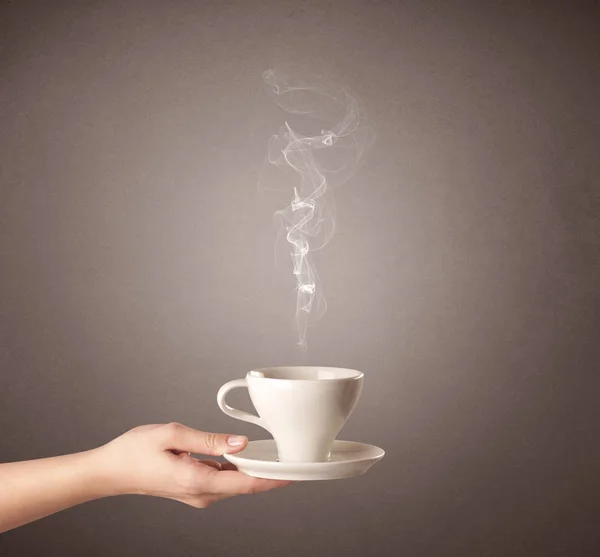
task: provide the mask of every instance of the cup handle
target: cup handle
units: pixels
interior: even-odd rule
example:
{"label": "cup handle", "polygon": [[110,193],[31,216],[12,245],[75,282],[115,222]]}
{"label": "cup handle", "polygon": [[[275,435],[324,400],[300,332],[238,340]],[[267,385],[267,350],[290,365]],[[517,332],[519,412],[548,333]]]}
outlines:
{"label": "cup handle", "polygon": [[219,390],[217,396],[217,402],[219,407],[224,413],[233,418],[255,424],[269,431],[261,418],[250,413],[233,408],[226,403],[226,396],[231,390],[244,387],[247,388],[247,384],[246,379],[237,379],[224,384]]}

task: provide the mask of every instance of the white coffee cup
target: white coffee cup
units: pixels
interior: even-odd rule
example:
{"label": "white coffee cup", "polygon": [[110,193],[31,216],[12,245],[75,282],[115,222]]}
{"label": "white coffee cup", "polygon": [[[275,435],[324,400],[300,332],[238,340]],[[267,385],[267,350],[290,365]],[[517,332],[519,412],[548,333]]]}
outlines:
{"label": "white coffee cup", "polygon": [[[328,367],[286,366],[259,369],[251,371],[242,379],[231,381],[222,386],[217,395],[218,405],[224,413],[234,418],[255,424],[265,429],[273,436],[277,448],[279,462],[325,462],[329,460],[333,443],[355,407],[361,394],[364,374],[356,370]],[[259,416],[230,407],[224,399],[231,389],[247,387],[252,402]]]}

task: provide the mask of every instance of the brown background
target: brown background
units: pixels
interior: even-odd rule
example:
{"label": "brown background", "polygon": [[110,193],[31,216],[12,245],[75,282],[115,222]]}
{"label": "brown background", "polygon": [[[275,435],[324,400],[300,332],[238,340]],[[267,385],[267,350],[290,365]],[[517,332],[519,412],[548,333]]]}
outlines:
{"label": "brown background", "polygon": [[[340,437],[381,445],[388,454],[368,475],[347,481],[296,485],[276,493],[236,498],[201,512],[170,501],[133,497],[92,502],[0,536],[2,556],[266,556],[586,556],[600,553],[600,463],[598,405],[599,191],[600,53],[595,3],[557,2],[214,1],[1,2],[0,19],[0,460],[29,459],[91,448],[138,424],[177,420],[198,428],[264,437],[263,430],[230,420],[218,410],[214,397],[220,385],[255,366],[307,363],[355,367],[366,372],[364,397]],[[316,261],[330,302],[327,314],[309,333],[309,352],[304,356],[294,347],[292,272],[273,267],[271,218],[282,198],[256,195],[256,183],[269,138],[286,116],[264,92],[260,74],[274,63],[292,61],[326,70],[361,94],[378,139],[362,170],[337,193],[337,233]]]}

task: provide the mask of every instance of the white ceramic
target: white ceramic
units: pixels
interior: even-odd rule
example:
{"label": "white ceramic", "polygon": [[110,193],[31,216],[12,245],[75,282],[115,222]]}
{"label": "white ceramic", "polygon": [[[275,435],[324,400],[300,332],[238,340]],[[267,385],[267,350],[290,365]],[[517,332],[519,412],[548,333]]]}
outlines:
{"label": "white ceramic", "polygon": [[[361,394],[364,376],[362,372],[343,368],[299,366],[288,366],[258,369],[249,372],[244,379],[234,380],[223,385],[217,395],[218,404],[222,411],[231,417],[261,426],[273,436],[281,462],[325,462],[329,460],[333,442],[354,409]],[[259,416],[230,407],[225,401],[228,391],[246,386]]]}
{"label": "white ceramic", "polygon": [[334,441],[331,451],[331,459],[327,462],[295,463],[277,461],[277,449],[274,440],[259,440],[249,442],[244,450],[235,454],[224,454],[225,458],[237,466],[238,470],[246,474],[260,478],[298,481],[342,479],[362,475],[385,455],[383,449],[375,446],[361,443],[338,440]]}

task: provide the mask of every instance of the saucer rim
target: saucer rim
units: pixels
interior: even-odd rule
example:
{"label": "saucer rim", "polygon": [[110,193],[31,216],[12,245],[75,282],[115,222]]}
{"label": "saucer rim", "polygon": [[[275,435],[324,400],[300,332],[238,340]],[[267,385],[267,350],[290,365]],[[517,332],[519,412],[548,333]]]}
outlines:
{"label": "saucer rim", "polygon": [[289,466],[306,468],[307,469],[326,466],[329,467],[340,466],[352,463],[376,462],[382,459],[386,454],[385,450],[378,446],[367,443],[356,441],[349,441],[341,439],[334,441],[334,446],[339,443],[378,449],[378,454],[368,457],[364,457],[343,461],[293,462],[288,462],[270,461],[252,458],[244,457],[243,453],[250,444],[254,444],[260,442],[268,442],[270,445],[275,443],[274,439],[260,439],[248,441],[248,446],[238,453],[226,453],[222,455],[226,460],[235,464],[232,459],[238,459],[244,462],[260,463],[267,467],[279,468]]}

